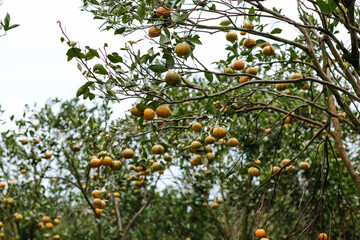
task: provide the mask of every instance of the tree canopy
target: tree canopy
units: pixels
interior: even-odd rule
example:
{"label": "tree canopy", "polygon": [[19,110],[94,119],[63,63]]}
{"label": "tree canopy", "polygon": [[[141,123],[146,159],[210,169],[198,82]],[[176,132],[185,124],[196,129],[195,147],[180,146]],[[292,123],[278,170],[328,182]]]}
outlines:
{"label": "tree canopy", "polygon": [[[52,228],[42,216],[64,219],[49,233],[60,234],[66,239],[243,239],[358,239],[360,190],[358,138],[360,127],[358,106],[360,98],[358,22],[360,13],[355,1],[318,0],[296,1],[296,16],[267,1],[161,1],[83,0],[84,9],[103,22],[101,30],[113,31],[119,38],[143,35],[141,39],[135,38],[129,41],[118,52],[108,52],[111,43],[104,43],[104,47],[92,46],[83,47],[69,36],[60,22],[61,41],[69,46],[66,56],[68,61],[75,60],[86,81],[77,91],[77,97],[104,102],[89,109],[75,100],[61,103],[56,99],[53,104],[61,104],[59,112],[54,111],[51,104],[16,121],[17,129],[2,133],[2,156],[4,179],[13,179],[18,171],[26,175],[19,177],[15,184],[5,184],[4,195],[7,199],[2,212],[6,236],[39,239],[38,233]],[[111,109],[130,102],[132,106],[123,118],[112,120]],[[196,55],[207,42],[218,39],[205,55]],[[226,54],[210,63],[221,52]],[[31,186],[28,191],[22,190],[22,186]],[[33,193],[23,202],[18,200]]]}

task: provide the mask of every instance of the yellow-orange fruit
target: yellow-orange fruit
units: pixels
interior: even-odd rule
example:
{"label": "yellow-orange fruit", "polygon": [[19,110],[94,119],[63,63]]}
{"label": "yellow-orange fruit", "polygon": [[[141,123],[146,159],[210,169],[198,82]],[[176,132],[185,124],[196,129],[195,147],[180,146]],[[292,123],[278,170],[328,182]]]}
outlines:
{"label": "yellow-orange fruit", "polygon": [[169,71],[165,76],[165,82],[170,85],[174,85],[182,83],[181,82],[181,76],[177,73],[173,71]]}
{"label": "yellow-orange fruit", "polygon": [[144,114],[144,118],[147,120],[153,120],[155,116],[155,114],[154,110],[153,110],[150,108],[146,108],[143,113]]}
{"label": "yellow-orange fruit", "polygon": [[280,167],[276,166],[274,166],[273,168],[272,166],[271,173],[274,174],[275,174],[280,171]]}
{"label": "yellow-orange fruit", "polygon": [[266,234],[264,229],[257,229],[255,232],[255,236],[258,237],[265,237]]}
{"label": "yellow-orange fruit", "polygon": [[243,25],[243,28],[252,30],[253,28],[254,30],[254,25],[253,24],[249,22],[245,22]]}
{"label": "yellow-orange fruit", "polygon": [[92,192],[92,196],[95,198],[99,198],[101,193],[99,190],[93,190]]}
{"label": "yellow-orange fruit", "polygon": [[156,27],[151,27],[148,32],[149,37],[153,38],[158,37],[161,35],[161,29],[157,29]]}
{"label": "yellow-orange fruit", "polygon": [[156,170],[154,171],[158,171],[162,170],[162,167],[159,162],[154,162],[152,165],[152,169]]}
{"label": "yellow-orange fruit", "polygon": [[285,83],[278,83],[280,84],[276,84],[276,89],[279,91],[285,90],[287,88],[287,84]]}
{"label": "yellow-orange fruit", "polygon": [[243,76],[239,78],[239,82],[242,83],[244,83],[248,81],[248,77],[247,76]]}
{"label": "yellow-orange fruit", "polygon": [[255,75],[257,75],[258,71],[258,68],[256,67],[248,67],[245,72],[248,74]]}
{"label": "yellow-orange fruit", "polygon": [[234,32],[228,32],[226,36],[226,40],[227,40],[231,42],[235,42],[238,38],[237,34]]}
{"label": "yellow-orange fruit", "polygon": [[219,205],[216,201],[214,204],[213,202],[210,206],[211,209],[215,209],[219,207]]}
{"label": "yellow-orange fruit", "polygon": [[233,69],[229,68],[225,68],[223,71],[223,73],[229,74],[233,74],[234,73]]}
{"label": "yellow-orange fruit", "polygon": [[80,145],[75,145],[72,147],[73,151],[77,152],[80,151],[81,147]]}
{"label": "yellow-orange fruit", "polygon": [[302,87],[302,90],[310,90],[310,85],[306,83],[306,85],[305,83]]}
{"label": "yellow-orange fruit", "polygon": [[163,16],[165,18],[169,17],[171,14],[171,10],[167,7],[159,7],[156,11],[156,15],[159,17]]}
{"label": "yellow-orange fruit", "polygon": [[213,131],[212,133],[213,137],[217,138],[215,139],[220,139],[225,137],[227,133],[227,130],[225,128],[221,127],[216,127]]}
{"label": "yellow-orange fruit", "polygon": [[303,170],[305,170],[309,169],[309,163],[305,162],[300,162],[299,164],[299,168]]}
{"label": "yellow-orange fruit", "polygon": [[296,170],[294,166],[290,165],[291,166],[287,166],[286,169],[287,173],[293,174]]}
{"label": "yellow-orange fruit", "polygon": [[98,216],[99,215],[102,213],[103,213],[103,209],[97,208],[96,207],[95,212]]}
{"label": "yellow-orange fruit", "polygon": [[158,144],[156,146],[155,144],[152,148],[152,153],[156,155],[160,155],[164,153],[164,147],[162,145]]}
{"label": "yellow-orange fruit", "polygon": [[107,156],[103,157],[100,159],[100,161],[101,165],[106,166],[111,166],[112,162],[112,158]]}
{"label": "yellow-orange fruit", "polygon": [[271,46],[267,46],[263,48],[263,54],[266,56],[270,56],[274,55],[274,50]]}
{"label": "yellow-orange fruit", "polygon": [[268,134],[272,132],[271,128],[267,128],[266,130],[265,128],[265,133]]}
{"label": "yellow-orange fruit", "polygon": [[45,224],[45,228],[50,230],[51,229],[52,229],[54,225],[51,223],[49,222]]}
{"label": "yellow-orange fruit", "polygon": [[205,156],[208,160],[208,161],[210,164],[214,161],[215,157],[215,156],[212,152],[208,152]]}
{"label": "yellow-orange fruit", "polygon": [[186,43],[178,43],[175,48],[175,53],[178,55],[176,56],[185,57],[189,56],[190,52],[190,46]]}
{"label": "yellow-orange fruit", "polygon": [[21,214],[17,213],[15,213],[14,216],[16,221],[18,221],[18,222],[23,220],[23,216]]}
{"label": "yellow-orange fruit", "polygon": [[93,201],[93,202],[97,207],[102,206],[102,200],[98,198],[95,198]]}
{"label": "yellow-orange fruit", "polygon": [[44,216],[43,218],[42,216],[42,221],[46,223],[51,221],[50,217],[46,216]]}
{"label": "yellow-orange fruit", "polygon": [[264,43],[266,44],[261,45],[261,47],[262,49],[268,46],[270,46],[270,43],[268,42]]}
{"label": "yellow-orange fruit", "polygon": [[281,166],[282,167],[289,163],[291,160],[289,159],[284,159],[281,163],[280,167]]}
{"label": "yellow-orange fruit", "polygon": [[134,151],[131,149],[126,149],[122,151],[122,157],[126,159],[129,159],[134,157]]}
{"label": "yellow-orange fruit", "polygon": [[46,157],[44,158],[48,158],[47,159],[51,157],[52,155],[53,154],[49,152],[45,152],[44,156]]}
{"label": "yellow-orange fruit", "polygon": [[96,168],[100,167],[101,163],[101,160],[96,157],[94,158],[92,158],[90,162],[90,166],[93,168]]}
{"label": "yellow-orange fruit", "polygon": [[245,39],[243,43],[244,47],[249,48],[254,47],[256,45],[256,41],[255,40],[251,38],[246,38],[248,39]]}
{"label": "yellow-orange fruit", "polygon": [[190,146],[190,148],[198,150],[196,149],[198,149],[202,146],[201,142],[197,141],[193,141]]}
{"label": "yellow-orange fruit", "polygon": [[230,138],[227,143],[229,147],[234,147],[238,146],[239,142],[236,138]]}
{"label": "yellow-orange fruit", "polygon": [[156,115],[161,118],[168,118],[171,114],[170,108],[166,105],[162,105],[158,107],[157,107],[156,111]]}
{"label": "yellow-orange fruit", "polygon": [[216,139],[212,136],[207,136],[205,139],[205,144],[211,144],[215,143]]}
{"label": "yellow-orange fruit", "polygon": [[233,68],[236,70],[240,70],[244,69],[245,65],[245,63],[241,60],[236,60],[233,65]]}
{"label": "yellow-orange fruit", "polygon": [[199,123],[194,123],[192,126],[192,130],[195,132],[200,132],[202,129],[202,125]]}
{"label": "yellow-orange fruit", "polygon": [[122,164],[121,161],[113,161],[110,166],[112,170],[120,170],[122,168]]}
{"label": "yellow-orange fruit", "polygon": [[134,116],[139,117],[143,116],[143,112],[139,110],[136,106],[135,104],[134,106],[132,106],[131,110],[131,114]]}
{"label": "yellow-orange fruit", "polygon": [[303,75],[300,73],[295,73],[291,75],[290,79],[299,79],[303,78]]}
{"label": "yellow-orange fruit", "polygon": [[328,238],[328,237],[326,233],[320,233],[318,237],[318,240],[327,240]]}
{"label": "yellow-orange fruit", "polygon": [[259,176],[260,174],[260,170],[258,168],[254,167],[250,167],[248,170],[248,174],[251,176]]}

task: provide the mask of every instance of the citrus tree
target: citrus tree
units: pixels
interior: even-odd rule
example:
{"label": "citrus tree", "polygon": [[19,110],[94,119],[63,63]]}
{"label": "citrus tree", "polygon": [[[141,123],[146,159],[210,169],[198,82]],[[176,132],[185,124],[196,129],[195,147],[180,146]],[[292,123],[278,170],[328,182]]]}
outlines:
{"label": "citrus tree", "polygon": [[[0,20],[0,37],[4,36],[5,34],[6,36],[7,31],[8,31],[19,26],[19,24],[10,24],[10,17],[9,13],[7,13],[4,19],[5,20]],[[0,7],[3,2],[4,1],[0,1]]]}
{"label": "citrus tree", "polygon": [[[97,95],[121,103],[129,99],[136,99],[128,115],[112,127],[106,142],[119,143],[114,148],[122,152],[123,160],[135,165],[127,170],[149,168],[169,176],[163,183],[178,194],[174,201],[175,194],[165,190],[164,195],[165,202],[157,209],[156,222],[148,214],[150,234],[164,233],[162,222],[168,223],[167,236],[183,238],[187,236],[197,239],[252,239],[256,238],[271,239],[355,239],[359,237],[356,227],[359,223],[360,181],[357,137],[360,132],[358,105],[360,100],[358,23],[359,11],[355,1],[296,1],[296,16],[264,1],[120,1],[83,0],[85,8],[103,21],[102,28],[124,36],[144,36],[130,41],[118,52],[108,52],[107,42],[102,49],[87,46],[83,48],[69,37],[60,24],[64,36],[61,40],[68,44],[67,60],[75,59],[87,82],[79,88],[77,95],[92,99]],[[228,41],[222,45],[220,40],[200,56],[196,54],[205,42],[216,38]],[[118,232],[122,238],[140,236],[126,228]],[[218,51],[226,54],[213,62],[208,61]],[[177,210],[184,214],[177,220]],[[184,208],[174,202],[188,204]],[[181,221],[190,225],[182,228]]]}
{"label": "citrus tree", "polygon": [[0,239],[43,239],[51,237],[55,239],[119,239],[120,233],[132,231],[133,224],[136,219],[148,206],[154,198],[160,203],[163,198],[155,192],[155,187],[158,180],[158,173],[154,174],[150,168],[139,169],[122,160],[122,151],[121,146],[112,136],[111,126],[116,126],[117,122],[110,120],[112,113],[107,101],[89,108],[79,103],[78,99],[62,102],[56,99],[46,104],[43,108],[33,108],[27,107],[22,118],[16,119],[12,115],[9,121],[1,122],[7,129],[1,132],[0,157],[0,196],[2,203],[0,207]]}

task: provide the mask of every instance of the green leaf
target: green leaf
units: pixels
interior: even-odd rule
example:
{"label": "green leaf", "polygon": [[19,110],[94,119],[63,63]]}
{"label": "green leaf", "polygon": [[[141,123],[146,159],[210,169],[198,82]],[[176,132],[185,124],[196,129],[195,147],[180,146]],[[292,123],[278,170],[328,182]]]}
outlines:
{"label": "green leaf", "polygon": [[205,107],[207,111],[211,114],[214,114],[216,111],[216,109],[211,99],[210,98],[207,102]]}
{"label": "green leaf", "polygon": [[119,53],[113,52],[112,54],[108,54],[107,58],[113,63],[123,62],[123,61],[122,57],[117,54]]}
{"label": "green leaf", "polygon": [[167,54],[166,55],[164,54],[166,60],[166,66],[169,68],[173,68],[175,64],[175,63],[174,59],[171,55]]}
{"label": "green leaf", "polygon": [[214,11],[216,11],[216,5],[214,4],[213,3],[211,7],[209,7],[209,10]]}
{"label": "green leaf", "polygon": [[140,20],[143,20],[145,15],[145,8],[144,4],[145,6],[144,2],[141,2],[137,9],[137,13],[139,17]]}
{"label": "green leaf", "polygon": [[223,26],[227,26],[231,24],[231,21],[227,19],[228,20],[224,20],[220,22],[220,25]]}
{"label": "green leaf", "polygon": [[170,43],[171,43],[171,41],[169,37],[165,35],[161,35],[160,38],[160,45],[166,45]]}
{"label": "green leaf", "polygon": [[154,72],[159,72],[159,73],[167,71],[167,68],[165,66],[161,65],[152,65],[148,67],[148,68]]}
{"label": "green leaf", "polygon": [[266,41],[262,39],[258,39],[257,41],[256,39],[256,46],[261,46],[266,43]]}
{"label": "green leaf", "polygon": [[119,100],[115,92],[111,90],[107,90],[108,94],[114,98],[119,102]]}
{"label": "green leaf", "polygon": [[78,63],[77,62],[77,66],[80,72],[81,70],[82,72],[82,68],[80,64]]}
{"label": "green leaf", "polygon": [[98,50],[92,49],[91,48],[87,46],[86,48],[89,52],[90,53],[94,56],[98,58],[99,58],[99,55],[97,51]]}
{"label": "green leaf", "polygon": [[187,39],[187,40],[196,44],[202,45],[202,43],[199,39],[201,38],[197,35],[196,35],[192,37]]}
{"label": "green leaf", "polygon": [[118,29],[117,28],[114,32],[114,35],[121,34],[125,32],[126,31],[126,27],[122,27]]}
{"label": "green leaf", "polygon": [[[250,15],[254,15],[255,14],[255,10],[253,6],[249,9],[248,15],[249,14]],[[255,16],[249,16],[249,20],[252,21],[254,20]]]}
{"label": "green leaf", "polygon": [[12,25],[8,28],[9,30],[17,27],[21,25],[18,24],[14,24]]}
{"label": "green leaf", "polygon": [[102,64],[95,64],[93,68],[93,70],[95,73],[105,75],[109,73],[107,71]]}
{"label": "green leaf", "polygon": [[232,118],[233,122],[236,121],[236,120],[238,116],[236,113],[235,113]]}
{"label": "green leaf", "polygon": [[165,163],[162,161],[160,161],[160,164],[163,169],[167,168],[166,167]]}
{"label": "green leaf", "polygon": [[275,49],[280,49],[280,46],[277,44],[271,44],[271,48],[272,47]]}
{"label": "green leaf", "polygon": [[278,28],[276,28],[270,32],[272,33],[270,34],[278,34],[282,32],[282,29]]}
{"label": "green leaf", "polygon": [[205,72],[204,74],[206,79],[210,81],[211,83],[213,80],[213,75],[211,73]]}
{"label": "green leaf", "polygon": [[69,62],[72,58],[76,57],[80,57],[79,56],[81,52],[81,49],[77,48],[71,48],[67,51],[66,55],[68,56],[68,60]]}
{"label": "green leaf", "polygon": [[337,7],[337,5],[336,1],[332,0],[328,0],[328,4],[330,12],[334,11]]}
{"label": "green leaf", "polygon": [[9,30],[10,21],[10,17],[9,13],[7,13],[4,19],[4,23],[3,26],[5,31]]}
{"label": "green leaf", "polygon": [[328,14],[335,10],[337,6],[335,1],[333,0],[328,0],[328,3],[322,0],[316,0],[317,3],[320,9],[323,13]]}
{"label": "green leaf", "polygon": [[78,97],[82,95],[88,90],[88,85],[87,87],[85,83],[84,85],[83,85],[77,90],[76,97]]}
{"label": "green leaf", "polygon": [[147,107],[148,109],[148,105],[147,105],[140,103],[141,104],[137,104],[136,107],[139,111],[144,111]]}

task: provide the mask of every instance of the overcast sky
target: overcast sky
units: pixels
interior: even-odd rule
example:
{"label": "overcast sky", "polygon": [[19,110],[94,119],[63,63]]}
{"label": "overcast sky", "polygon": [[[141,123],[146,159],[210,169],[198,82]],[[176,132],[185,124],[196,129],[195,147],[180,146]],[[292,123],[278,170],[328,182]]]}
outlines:
{"label": "overcast sky", "polygon": [[12,24],[19,23],[20,27],[13,29],[4,37],[0,37],[0,103],[7,112],[18,114],[22,111],[24,104],[32,104],[36,102],[43,104],[48,98],[59,97],[65,99],[74,98],[78,88],[86,81],[77,69],[75,61],[67,62],[66,57],[67,45],[60,42],[61,32],[56,22],[61,19],[62,25],[66,27],[68,35],[75,41],[80,42],[82,46],[88,45],[95,47],[102,47],[104,42],[111,43],[111,47],[115,49],[123,46],[125,41],[118,35],[114,36],[112,32],[100,32],[98,28],[102,22],[93,20],[92,14],[80,11],[81,0],[38,0],[34,1],[16,0],[5,0],[0,7],[0,19],[4,18],[7,12],[10,12]]}
{"label": "overcast sky", "polygon": [[[58,97],[64,99],[74,98],[78,88],[86,81],[77,69],[75,61],[67,62],[66,57],[67,45],[60,42],[61,32],[56,22],[59,19],[66,28],[69,37],[73,40],[81,43],[81,47],[88,45],[96,49],[103,46],[103,43],[108,42],[110,50],[115,50],[125,46],[126,39],[119,35],[114,36],[112,32],[100,32],[98,28],[102,24],[101,20],[93,20],[93,15],[79,10],[83,2],[79,0],[38,0],[34,1],[20,0],[5,0],[0,7],[0,19],[4,18],[8,11],[11,16],[11,24],[17,23],[21,26],[8,32],[6,36],[0,38],[0,105],[10,114],[20,115],[25,104],[32,105],[35,101],[41,105],[49,98]],[[224,32],[201,38],[204,44],[202,48],[197,48],[196,56],[210,62],[226,57],[224,49],[226,42]],[[129,102],[116,107],[117,114],[121,114],[124,110],[130,109]],[[137,40],[145,34],[139,33],[131,40]],[[276,1],[269,0],[268,4],[274,3]],[[296,1],[292,1],[293,8]]]}

